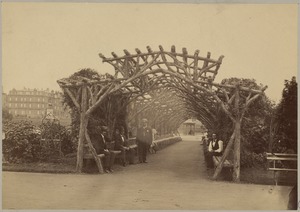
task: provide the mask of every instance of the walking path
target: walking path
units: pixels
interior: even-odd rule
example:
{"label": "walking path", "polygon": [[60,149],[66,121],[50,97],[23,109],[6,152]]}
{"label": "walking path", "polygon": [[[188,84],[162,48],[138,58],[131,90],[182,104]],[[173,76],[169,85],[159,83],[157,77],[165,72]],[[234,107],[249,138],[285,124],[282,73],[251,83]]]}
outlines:
{"label": "walking path", "polygon": [[2,209],[76,209],[80,210],[89,209],[101,209],[128,210],[132,209],[143,210],[151,209],[158,210],[203,210],[207,209],[222,210],[238,209],[243,210],[286,210],[290,187],[282,186],[253,185],[209,180],[204,162],[202,148],[197,137],[191,136],[184,136],[183,140],[152,155],[148,156],[148,164],[140,164],[124,167],[112,174],[54,174],[3,172],[3,180]]}

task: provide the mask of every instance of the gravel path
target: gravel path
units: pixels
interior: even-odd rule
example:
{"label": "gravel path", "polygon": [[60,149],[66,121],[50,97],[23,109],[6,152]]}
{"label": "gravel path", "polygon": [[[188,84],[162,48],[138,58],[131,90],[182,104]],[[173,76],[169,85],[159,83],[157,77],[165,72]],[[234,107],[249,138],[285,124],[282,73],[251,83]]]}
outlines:
{"label": "gravel path", "polygon": [[286,210],[288,195],[291,188],[286,186],[276,186],[241,184],[209,180],[203,160],[202,147],[196,137],[190,136],[184,136],[182,142],[179,142],[148,157],[148,164],[140,164],[119,168],[114,174],[51,174],[6,172],[2,173],[3,182],[2,209],[101,209],[128,210],[132,209],[141,210],[153,209],[158,210],[203,210],[207,209],[220,210],[228,210],[232,209],[247,210]]}

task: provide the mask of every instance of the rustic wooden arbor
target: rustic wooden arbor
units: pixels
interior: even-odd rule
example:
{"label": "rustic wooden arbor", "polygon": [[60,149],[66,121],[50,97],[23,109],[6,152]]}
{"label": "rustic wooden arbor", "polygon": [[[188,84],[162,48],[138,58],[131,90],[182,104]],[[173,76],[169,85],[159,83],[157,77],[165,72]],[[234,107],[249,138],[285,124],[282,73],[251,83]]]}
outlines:
{"label": "rustic wooden arbor", "polygon": [[138,96],[136,100],[132,101],[132,104],[129,106],[128,123],[135,122],[136,126],[142,116],[148,119],[150,125],[156,129],[160,129],[161,133],[165,134],[165,133],[169,132],[176,131],[181,123],[191,115],[186,109],[180,98],[175,94],[175,91],[169,88],[161,88],[157,90],[149,95]]}
{"label": "rustic wooden arbor", "polygon": [[114,76],[106,74],[101,78],[88,79],[81,77],[74,79],[66,78],[58,80],[58,84],[69,96],[72,100],[77,110],[80,111],[80,127],[77,158],[77,171],[81,173],[83,161],[83,143],[87,143],[96,161],[100,174],[104,171],[90,139],[87,129],[90,115],[102,104],[105,99],[112,95],[119,93],[130,96],[130,104],[135,114],[131,114],[131,118],[136,116],[141,113],[145,114],[147,110],[151,112],[158,106],[165,120],[159,121],[168,121],[167,126],[176,128],[193,113],[208,128],[213,129],[216,119],[216,111],[220,108],[224,111],[233,122],[235,127],[229,142],[224,152],[222,159],[215,172],[213,178],[216,179],[231,148],[234,146],[234,170],[233,177],[234,181],[239,181],[240,175],[240,133],[241,123],[245,113],[249,105],[262,94],[266,87],[256,90],[244,87],[239,84],[234,85],[220,84],[213,82],[222,62],[223,56],[216,60],[211,58],[209,51],[205,57],[199,56],[199,50],[196,50],[193,55],[189,55],[185,47],[179,54],[175,49],[175,45],[171,47],[171,51],[165,51],[161,45],[158,51],[153,51],[147,45],[147,52],[143,53],[137,48],[136,53],[131,54],[126,50],[124,50],[124,56],[119,57],[113,51],[112,58],[107,58],[100,54],[103,61],[113,66],[115,70]]}

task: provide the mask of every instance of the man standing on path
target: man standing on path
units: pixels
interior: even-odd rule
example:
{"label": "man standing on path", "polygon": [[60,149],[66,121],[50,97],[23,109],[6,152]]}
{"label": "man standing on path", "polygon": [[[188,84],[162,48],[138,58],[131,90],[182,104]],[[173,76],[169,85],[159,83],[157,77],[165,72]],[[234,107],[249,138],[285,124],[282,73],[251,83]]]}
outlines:
{"label": "man standing on path", "polygon": [[153,141],[152,132],[151,128],[148,127],[148,120],[146,119],[142,119],[142,127],[140,127],[137,131],[136,141],[137,141],[138,148],[139,162],[142,163],[147,163],[146,157],[147,155],[148,150]]}

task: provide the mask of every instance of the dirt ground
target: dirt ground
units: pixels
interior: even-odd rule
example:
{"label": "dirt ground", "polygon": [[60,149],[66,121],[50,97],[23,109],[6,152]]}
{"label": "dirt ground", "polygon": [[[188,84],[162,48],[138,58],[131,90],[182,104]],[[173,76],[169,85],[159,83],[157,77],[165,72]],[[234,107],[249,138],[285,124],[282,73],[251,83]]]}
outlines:
{"label": "dirt ground", "polygon": [[199,142],[199,138],[192,136],[185,136],[182,141],[175,144],[154,154],[148,156],[148,164],[138,164],[125,167],[116,167],[116,171],[111,174],[57,174],[10,172],[2,172],[2,178],[3,182],[2,209],[76,209],[80,210],[89,209],[107,210],[111,209],[118,210],[190,210],[204,210],[208,209],[219,210],[285,210],[287,206],[288,194],[291,189],[290,186],[257,185],[249,184],[239,184],[228,182],[210,180],[204,163],[202,147]]}

